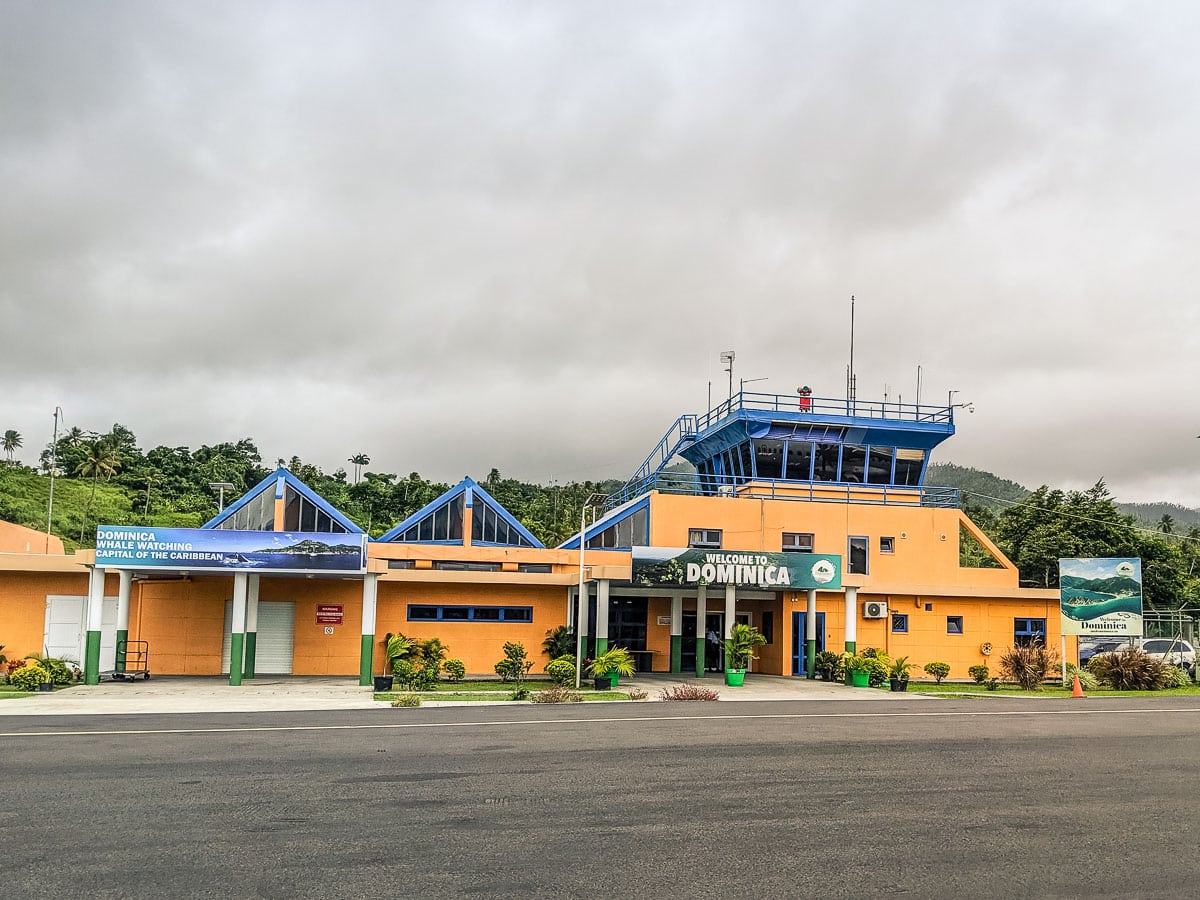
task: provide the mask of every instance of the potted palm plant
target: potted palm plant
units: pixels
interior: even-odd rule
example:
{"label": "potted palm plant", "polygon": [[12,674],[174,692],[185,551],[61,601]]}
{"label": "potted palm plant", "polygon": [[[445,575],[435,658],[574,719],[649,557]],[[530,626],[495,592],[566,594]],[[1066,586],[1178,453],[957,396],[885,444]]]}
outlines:
{"label": "potted palm plant", "polygon": [[755,647],[766,643],[766,638],[760,631],[751,625],[738,623],[731,628],[730,636],[725,642],[726,665],[725,672],[725,681],[728,686],[742,686],[747,668],[754,657],[753,652]]}
{"label": "potted palm plant", "polygon": [[836,681],[843,675],[843,655],[832,651],[819,651],[814,658],[814,668],[821,680],[829,682]]}
{"label": "potted palm plant", "polygon": [[586,669],[588,675],[594,679],[594,687],[598,690],[606,690],[614,686],[619,675],[632,676],[634,672],[634,661],[628,650],[618,647],[614,647],[588,661]]}
{"label": "potted palm plant", "polygon": [[850,654],[845,661],[846,684],[856,687],[868,687],[870,679],[870,668],[864,657],[857,654]]}
{"label": "potted palm plant", "polygon": [[916,665],[908,662],[907,657],[897,657],[891,664],[889,682],[891,692],[906,692],[909,680],[909,670]]}
{"label": "potted palm plant", "polygon": [[374,692],[384,692],[392,690],[394,685],[394,666],[396,661],[407,656],[415,643],[400,633],[393,634],[389,633],[385,637],[383,643],[385,647],[383,663],[384,674],[374,676]]}

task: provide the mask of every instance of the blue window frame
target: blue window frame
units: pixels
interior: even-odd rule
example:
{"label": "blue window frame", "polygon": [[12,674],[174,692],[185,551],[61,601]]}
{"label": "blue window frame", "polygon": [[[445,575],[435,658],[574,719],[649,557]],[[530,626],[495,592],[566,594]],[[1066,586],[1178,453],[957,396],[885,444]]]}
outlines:
{"label": "blue window frame", "polygon": [[533,622],[533,607],[445,605],[409,604],[407,608],[407,621],[463,621],[486,622]]}
{"label": "blue window frame", "polygon": [[1037,645],[1045,646],[1046,636],[1046,618],[1014,618],[1014,647],[1025,647]]}
{"label": "blue window frame", "polygon": [[891,631],[894,633],[908,633],[908,614],[891,613]]}
{"label": "blue window frame", "polygon": [[963,618],[960,614],[959,616],[947,616],[947,634],[963,634]]}

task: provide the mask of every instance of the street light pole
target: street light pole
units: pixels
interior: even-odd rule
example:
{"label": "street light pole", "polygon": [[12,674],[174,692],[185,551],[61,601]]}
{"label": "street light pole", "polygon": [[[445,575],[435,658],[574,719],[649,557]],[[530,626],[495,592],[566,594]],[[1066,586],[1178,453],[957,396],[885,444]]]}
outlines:
{"label": "street light pole", "polygon": [[54,492],[54,482],[57,465],[57,437],[59,417],[62,413],[61,407],[56,406],[53,415],[54,421],[52,445],[51,444],[52,453],[50,474],[48,513],[45,552],[49,554],[49,542],[51,535]]}
{"label": "street light pole", "polygon": [[208,484],[209,488],[219,492],[219,513],[223,511],[224,503],[224,493],[227,489],[232,491],[235,487],[234,483],[224,482],[212,482]]}

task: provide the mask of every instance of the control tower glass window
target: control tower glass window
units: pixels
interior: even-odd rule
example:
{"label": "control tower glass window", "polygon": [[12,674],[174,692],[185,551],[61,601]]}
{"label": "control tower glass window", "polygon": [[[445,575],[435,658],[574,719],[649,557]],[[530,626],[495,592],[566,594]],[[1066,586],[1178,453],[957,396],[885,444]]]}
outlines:
{"label": "control tower glass window", "polygon": [[924,466],[926,451],[922,450],[897,448],[895,455],[895,469],[894,484],[902,486],[920,486],[922,471]]}
{"label": "control tower glass window", "polygon": [[756,479],[781,479],[783,475],[783,442],[779,440],[760,440],[754,440],[755,470]]}
{"label": "control tower glass window", "polygon": [[845,483],[863,483],[865,479],[865,474],[867,450],[864,446],[847,444],[842,447],[841,481]]}
{"label": "control tower glass window", "polygon": [[813,445],[810,441],[793,441],[787,442],[785,478],[789,480],[804,481],[812,480],[812,471]]}
{"label": "control tower glass window", "polygon": [[894,449],[890,447],[878,447],[872,446],[869,451],[867,473],[867,482],[873,484],[889,484],[891,480]]}
{"label": "control tower glass window", "polygon": [[841,445],[834,443],[817,443],[815,450],[813,477],[813,481],[837,481]]}

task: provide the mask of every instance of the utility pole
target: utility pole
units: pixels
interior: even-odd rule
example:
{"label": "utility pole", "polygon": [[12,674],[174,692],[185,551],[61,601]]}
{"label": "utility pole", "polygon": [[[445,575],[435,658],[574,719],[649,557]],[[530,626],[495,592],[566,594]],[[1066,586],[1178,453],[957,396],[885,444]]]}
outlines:
{"label": "utility pole", "polygon": [[61,407],[56,406],[53,415],[54,422],[52,443],[51,447],[52,451],[50,474],[48,513],[45,552],[49,554],[49,543],[51,535],[54,492],[54,482],[57,465],[57,437],[59,418],[62,413]]}

